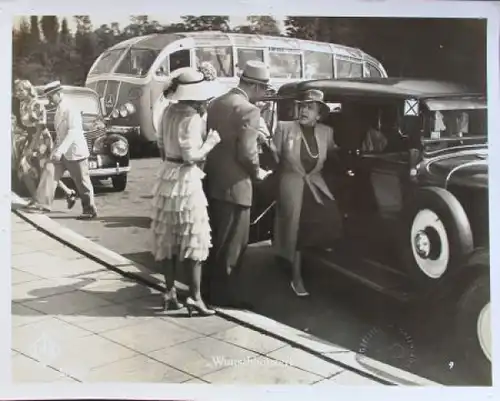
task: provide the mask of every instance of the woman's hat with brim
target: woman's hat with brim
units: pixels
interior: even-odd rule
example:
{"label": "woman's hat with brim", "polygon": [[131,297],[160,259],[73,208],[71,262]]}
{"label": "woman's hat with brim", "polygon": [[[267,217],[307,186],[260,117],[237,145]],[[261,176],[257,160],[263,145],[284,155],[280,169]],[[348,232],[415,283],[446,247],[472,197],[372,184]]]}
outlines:
{"label": "woman's hat with brim", "polygon": [[270,71],[268,66],[264,63],[260,61],[256,60],[249,60],[246,64],[240,76],[240,80],[247,83],[254,84],[259,84],[266,87],[266,88],[270,88]]}
{"label": "woman's hat with brim", "polygon": [[184,101],[188,100],[193,101],[205,101],[218,96],[222,93],[221,85],[214,81],[207,81],[204,74],[190,67],[185,69],[178,75],[174,78],[176,87],[173,93],[167,95],[167,100],[178,101]]}
{"label": "woman's hat with brim", "polygon": [[296,101],[300,104],[305,103],[316,103],[320,105],[320,114],[322,115],[329,114],[330,110],[329,106],[323,101],[324,97],[324,93],[320,90],[314,89],[309,89],[302,93],[301,97]]}
{"label": "woman's hat with brim", "polygon": [[59,81],[54,81],[44,86],[43,91],[44,95],[46,96],[51,95],[62,90],[61,82]]}

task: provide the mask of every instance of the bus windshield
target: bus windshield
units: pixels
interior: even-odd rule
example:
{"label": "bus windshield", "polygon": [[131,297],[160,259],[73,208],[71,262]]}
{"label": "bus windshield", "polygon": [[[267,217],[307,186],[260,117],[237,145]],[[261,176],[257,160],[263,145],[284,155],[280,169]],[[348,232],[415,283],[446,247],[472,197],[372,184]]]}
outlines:
{"label": "bus windshield", "polygon": [[134,48],[130,48],[116,70],[116,73],[138,77],[142,77],[146,75],[159,54],[161,50],[148,49]]}
{"label": "bus windshield", "polygon": [[92,75],[111,73],[114,66],[118,60],[126,50],[122,48],[118,49],[109,50],[103,53],[102,57],[100,59],[89,72],[89,76]]}

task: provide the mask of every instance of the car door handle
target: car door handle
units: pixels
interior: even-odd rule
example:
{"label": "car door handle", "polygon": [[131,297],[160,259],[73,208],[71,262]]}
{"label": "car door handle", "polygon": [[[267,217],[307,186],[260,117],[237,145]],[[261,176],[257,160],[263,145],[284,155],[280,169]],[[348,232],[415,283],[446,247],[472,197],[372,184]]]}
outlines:
{"label": "car door handle", "polygon": [[355,174],[353,170],[350,169],[346,171],[346,175],[351,176],[349,177],[353,177]]}

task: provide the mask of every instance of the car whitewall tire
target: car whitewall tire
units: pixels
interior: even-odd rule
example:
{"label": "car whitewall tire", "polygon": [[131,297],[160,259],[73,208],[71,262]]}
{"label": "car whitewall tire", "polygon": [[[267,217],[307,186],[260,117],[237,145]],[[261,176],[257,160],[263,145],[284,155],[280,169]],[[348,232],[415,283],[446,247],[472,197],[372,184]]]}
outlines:
{"label": "car whitewall tire", "polygon": [[433,211],[429,209],[423,209],[417,213],[413,220],[411,228],[411,246],[414,258],[417,265],[424,274],[433,279],[438,279],[445,273],[448,267],[450,256],[450,251],[448,235],[445,227],[439,216]]}
{"label": "car whitewall tire", "polygon": [[454,274],[463,268],[474,249],[471,226],[467,215],[459,200],[450,192],[442,188],[434,187],[422,187],[413,192],[404,208],[404,231],[401,235],[401,260],[403,267],[408,273],[409,277],[415,285],[426,292],[432,287],[436,288],[449,278],[453,280]]}
{"label": "car whitewall tire", "polygon": [[477,325],[477,330],[478,340],[482,350],[487,359],[491,362],[491,306],[490,308],[491,303],[490,302],[484,306],[479,314]]}

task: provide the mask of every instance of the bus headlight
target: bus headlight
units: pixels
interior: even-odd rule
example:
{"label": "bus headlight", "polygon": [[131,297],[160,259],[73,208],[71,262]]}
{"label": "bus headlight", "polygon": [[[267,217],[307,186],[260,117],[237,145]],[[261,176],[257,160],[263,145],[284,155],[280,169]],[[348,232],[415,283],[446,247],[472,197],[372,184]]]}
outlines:
{"label": "bus headlight", "polygon": [[122,157],[126,155],[128,151],[129,147],[127,141],[126,141],[122,139],[118,139],[111,144],[111,150],[112,154],[118,157]]}
{"label": "bus headlight", "polygon": [[134,105],[132,103],[128,102],[124,105],[124,106],[128,113],[128,115],[134,114],[136,110]]}
{"label": "bus headlight", "polygon": [[134,113],[135,112],[135,108],[133,104],[131,103],[127,103],[120,107],[119,112],[120,116],[123,118],[124,118]]}

